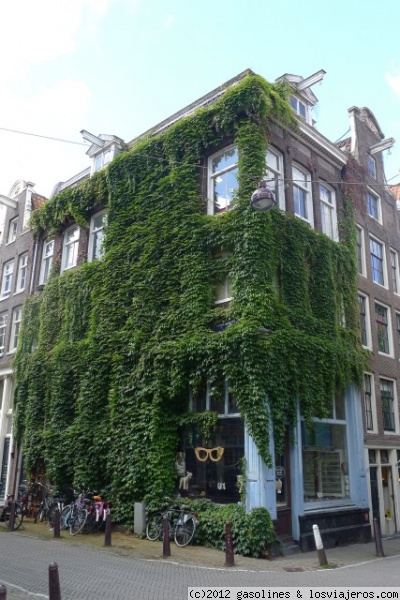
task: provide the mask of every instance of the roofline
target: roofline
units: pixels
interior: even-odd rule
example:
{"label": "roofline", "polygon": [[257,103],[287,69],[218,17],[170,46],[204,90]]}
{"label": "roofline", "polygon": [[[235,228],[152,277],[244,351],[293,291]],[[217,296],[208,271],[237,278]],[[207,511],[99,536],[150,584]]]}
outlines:
{"label": "roofline", "polygon": [[158,124],[152,127],[129,142],[127,143],[130,148],[143,138],[149,136],[155,136],[168,128],[181,119],[191,114],[199,108],[210,105],[217,101],[220,96],[228,89],[236,85],[248,76],[256,74],[252,70],[248,68],[236,76],[185,107],[172,115]]}

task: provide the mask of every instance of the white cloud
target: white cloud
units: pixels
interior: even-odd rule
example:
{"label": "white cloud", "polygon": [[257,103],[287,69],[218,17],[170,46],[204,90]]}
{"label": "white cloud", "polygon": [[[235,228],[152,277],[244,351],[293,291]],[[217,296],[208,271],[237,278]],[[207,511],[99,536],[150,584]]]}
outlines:
{"label": "white cloud", "polygon": [[385,78],[393,92],[400,98],[400,69],[398,69],[393,72],[386,72],[385,74]]}
{"label": "white cloud", "polygon": [[175,20],[175,16],[173,15],[169,15],[165,21],[164,25],[166,29],[172,27],[173,24]]}
{"label": "white cloud", "polygon": [[0,76],[9,75],[19,69],[53,60],[70,53],[75,49],[78,35],[82,34],[105,16],[113,0],[47,0],[17,0],[13,2],[4,2],[0,8],[1,33],[0,38],[0,51],[3,58],[0,67]]}

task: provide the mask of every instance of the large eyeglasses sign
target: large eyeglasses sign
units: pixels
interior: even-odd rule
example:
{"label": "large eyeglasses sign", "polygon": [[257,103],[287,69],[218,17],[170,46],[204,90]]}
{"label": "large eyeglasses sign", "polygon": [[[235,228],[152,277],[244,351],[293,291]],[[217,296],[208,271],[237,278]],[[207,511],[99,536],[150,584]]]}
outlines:
{"label": "large eyeglasses sign", "polygon": [[224,448],[219,446],[214,448],[209,449],[201,447],[194,448],[194,450],[197,460],[201,462],[205,462],[209,458],[213,462],[218,462],[222,457],[224,453]]}

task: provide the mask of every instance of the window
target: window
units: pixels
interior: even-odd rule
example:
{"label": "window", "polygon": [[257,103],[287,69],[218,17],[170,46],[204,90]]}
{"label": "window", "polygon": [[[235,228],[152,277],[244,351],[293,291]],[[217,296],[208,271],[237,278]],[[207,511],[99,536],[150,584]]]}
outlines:
{"label": "window", "polygon": [[18,220],[19,219],[15,218],[11,220],[10,220],[9,224],[8,233],[7,243],[10,243],[16,240],[17,234],[17,230]]}
{"label": "window", "polygon": [[391,354],[390,333],[390,324],[388,318],[388,308],[380,304],[375,303],[375,314],[377,331],[378,351],[385,354]]}
{"label": "window", "polygon": [[321,211],[322,232],[332,239],[338,241],[338,235],[337,220],[336,205],[335,192],[325,185],[320,183],[319,186],[319,191]]}
{"label": "window", "polygon": [[12,279],[14,267],[14,261],[12,260],[5,263],[3,267],[2,285],[1,292],[1,299],[8,298],[11,292],[12,286]]}
{"label": "window", "polygon": [[370,176],[374,178],[376,178],[376,162],[374,158],[372,156],[368,155],[367,156],[367,171]]}
{"label": "window", "polygon": [[372,272],[372,277],[374,282],[380,285],[384,286],[386,285],[385,266],[385,250],[383,244],[377,240],[371,237],[370,240],[370,249]]}
{"label": "window", "polygon": [[294,209],[295,215],[303,219],[313,226],[313,212],[312,207],[311,184],[311,177],[309,173],[293,165],[292,170],[293,187],[294,205]]}
{"label": "window", "polygon": [[380,386],[381,400],[383,423],[383,427],[384,431],[396,432],[395,415],[394,388],[393,381],[380,378]]}
{"label": "window", "polygon": [[101,212],[93,216],[90,223],[90,234],[88,256],[88,262],[98,259],[102,257],[103,253],[102,243],[104,235],[104,228],[106,224],[107,216],[105,212]]}
{"label": "window", "polygon": [[26,288],[27,275],[28,253],[23,253],[19,258],[18,265],[17,278],[16,293],[22,292]]}
{"label": "window", "polygon": [[400,313],[396,312],[396,322],[397,338],[398,352],[400,357]]}
{"label": "window", "polygon": [[358,298],[359,306],[360,324],[361,338],[361,342],[364,347],[371,348],[371,343],[370,324],[369,315],[368,298],[362,294],[358,293]]}
{"label": "window", "polygon": [[[0,313],[0,356],[3,356],[5,347],[6,338],[7,316],[7,312],[2,312],[4,313]],[[0,404],[1,406],[1,401]]]}
{"label": "window", "polygon": [[97,155],[94,160],[94,171],[98,171],[99,170],[111,162],[112,157],[112,153],[111,149],[109,149],[102,152],[103,153]]}
{"label": "window", "polygon": [[191,410],[195,412],[202,412],[206,410],[215,411],[218,415],[216,427],[211,435],[211,439],[205,440],[199,431],[188,430],[182,445],[182,450],[177,457],[177,470],[178,482],[182,473],[191,472],[192,476],[187,495],[202,496],[221,503],[240,501],[240,487],[241,465],[244,454],[244,424],[240,416],[234,396],[230,393],[227,383],[224,381],[212,386],[204,383],[196,396],[191,399]]}
{"label": "window", "polygon": [[357,239],[357,257],[358,273],[364,276],[366,275],[365,254],[365,248],[364,233],[363,229],[359,226],[356,227]]}
{"label": "window", "polygon": [[232,146],[210,157],[208,161],[208,172],[209,176],[208,185],[208,214],[215,214],[223,212],[230,206],[237,188],[238,158],[238,152],[236,147]]}
{"label": "window", "polygon": [[378,196],[370,191],[368,191],[367,194],[367,204],[368,214],[373,218],[380,222],[381,222],[381,211],[380,200],[379,196]]}
{"label": "window", "polygon": [[307,120],[307,108],[306,104],[297,97],[291,94],[290,101],[291,106],[297,114]]}
{"label": "window", "polygon": [[78,253],[80,230],[78,226],[73,226],[66,230],[64,235],[64,239],[62,261],[62,271],[71,268],[75,267],[77,265]]}
{"label": "window", "polygon": [[54,240],[50,240],[44,242],[42,254],[41,270],[40,271],[39,284],[43,285],[47,282],[50,275],[53,260],[54,250]]}
{"label": "window", "polygon": [[334,403],[331,418],[322,420],[315,420],[313,428],[310,432],[302,420],[302,449],[304,502],[334,501],[350,497],[350,490],[348,468],[347,438],[344,399],[340,398]]}
{"label": "window", "polygon": [[392,250],[390,250],[390,257],[391,275],[392,279],[393,291],[397,294],[399,294],[400,290],[399,281],[399,268],[398,255],[396,251]]}
{"label": "window", "polygon": [[285,206],[284,184],[283,165],[283,157],[278,151],[271,147],[270,147],[267,152],[266,160],[267,166],[266,178],[272,180],[267,183],[267,187],[274,192],[277,206],[283,210],[284,210]]}
{"label": "window", "polygon": [[11,334],[10,339],[10,343],[9,352],[13,352],[17,349],[20,327],[22,319],[22,307],[17,307],[13,309],[12,318]]}
{"label": "window", "polygon": [[230,301],[233,297],[232,290],[232,286],[230,277],[228,275],[222,283],[217,284],[215,292],[215,304],[218,304]]}
{"label": "window", "polygon": [[373,383],[373,375],[366,373],[364,375],[364,400],[366,420],[366,427],[367,431],[372,431],[375,429],[374,424],[374,406]]}

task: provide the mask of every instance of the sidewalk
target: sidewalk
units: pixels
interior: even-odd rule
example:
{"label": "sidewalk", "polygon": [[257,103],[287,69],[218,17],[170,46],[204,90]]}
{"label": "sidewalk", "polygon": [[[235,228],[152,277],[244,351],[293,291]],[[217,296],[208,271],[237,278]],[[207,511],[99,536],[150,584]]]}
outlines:
{"label": "sidewalk", "polygon": [[[23,528],[11,534],[51,540],[56,543],[97,548],[101,551],[108,551],[114,554],[127,555],[139,559],[179,563],[183,565],[193,565],[203,568],[225,569],[225,553],[214,549],[197,546],[177,547],[172,541],[170,546],[171,556],[164,559],[162,542],[151,542],[146,539],[140,539],[134,535],[116,532],[112,532],[111,547],[104,547],[104,533],[71,536],[68,531],[62,531],[60,539],[55,539],[53,531],[44,523],[35,524],[30,519],[24,520]],[[266,559],[258,559],[234,555],[234,569],[257,571],[315,571],[321,568],[318,558],[317,552],[312,552],[300,553]],[[367,543],[350,545],[325,550],[329,567],[336,568],[375,560],[377,556],[375,541]],[[400,555],[400,536],[382,539],[382,546],[385,557]]]}

